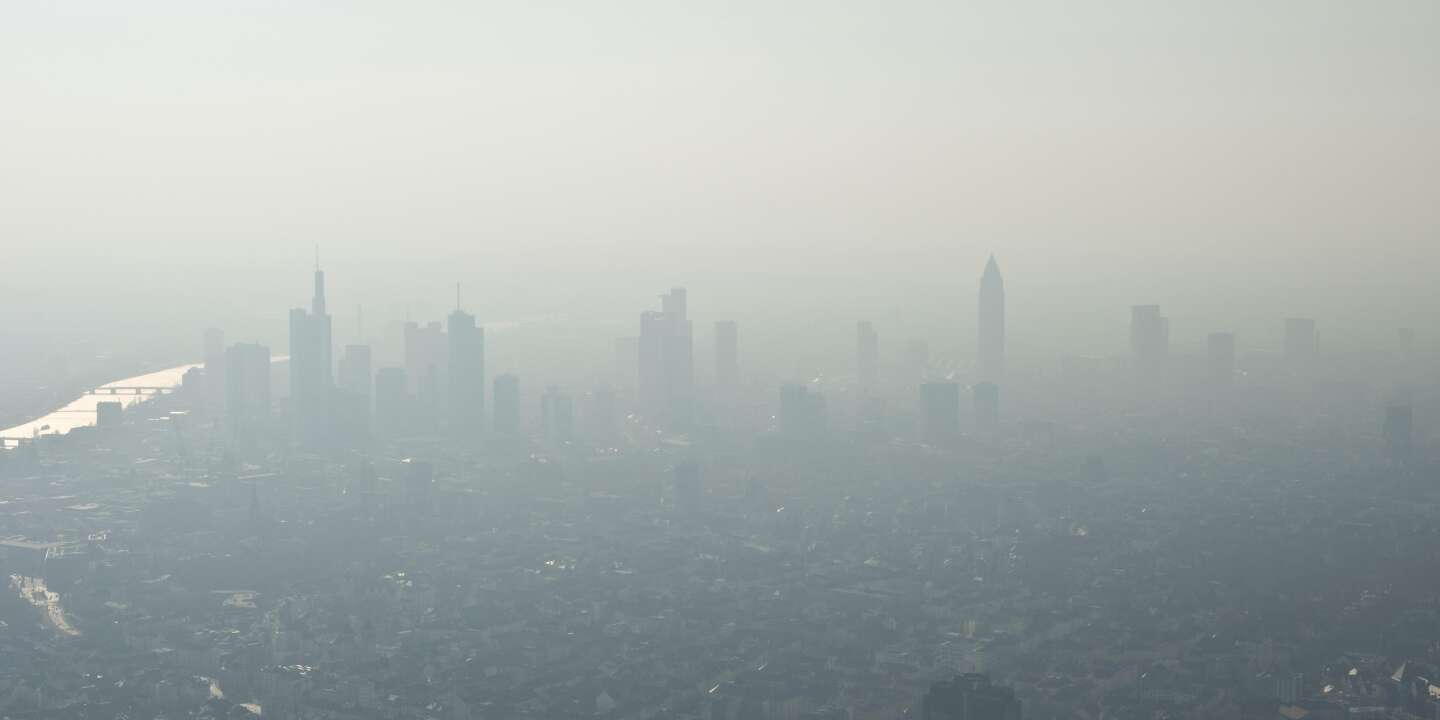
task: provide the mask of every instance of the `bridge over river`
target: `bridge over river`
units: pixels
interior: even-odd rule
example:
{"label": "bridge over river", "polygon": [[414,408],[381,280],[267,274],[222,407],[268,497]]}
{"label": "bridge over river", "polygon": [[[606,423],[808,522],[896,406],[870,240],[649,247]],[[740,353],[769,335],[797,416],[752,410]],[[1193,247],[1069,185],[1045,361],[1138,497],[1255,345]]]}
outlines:
{"label": "bridge over river", "polygon": [[94,425],[96,421],[96,409],[100,402],[119,402],[126,407],[178,389],[186,372],[193,368],[202,367],[198,364],[187,364],[111,382],[88,391],[65,405],[43,416],[0,431],[0,448],[16,446],[41,436],[63,434],[75,428]]}

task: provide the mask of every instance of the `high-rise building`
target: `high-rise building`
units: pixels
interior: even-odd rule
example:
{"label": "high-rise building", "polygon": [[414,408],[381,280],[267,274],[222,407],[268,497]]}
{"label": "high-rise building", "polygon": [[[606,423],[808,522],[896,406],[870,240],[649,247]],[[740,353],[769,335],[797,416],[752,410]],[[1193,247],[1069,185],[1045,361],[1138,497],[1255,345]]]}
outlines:
{"label": "high-rise building", "polygon": [[406,370],[399,367],[384,367],[375,374],[374,393],[374,404],[375,426],[380,435],[393,436],[406,433],[410,429],[412,407]]}
{"label": "high-rise building", "polygon": [[1136,371],[1145,375],[1154,375],[1163,371],[1168,361],[1170,337],[1170,323],[1168,318],[1162,315],[1160,305],[1141,305],[1132,307],[1130,334],[1131,355]]}
{"label": "high-rise building", "polygon": [[350,442],[361,442],[370,436],[371,428],[372,370],[370,345],[350,344],[345,346],[337,366],[337,389],[332,395],[331,417],[333,430],[338,434],[338,438]]}
{"label": "high-rise building", "polygon": [[1000,415],[1000,390],[998,385],[989,382],[976,384],[973,388],[974,411],[976,427],[982,430],[989,430],[998,426]]}
{"label": "high-rise building", "polygon": [[823,397],[801,384],[788,384],[781,387],[780,396],[779,430],[782,436],[793,439],[802,439],[818,437],[824,433],[826,422],[826,405]]}
{"label": "high-rise building", "polygon": [[1414,431],[1414,413],[1413,406],[1406,404],[1395,404],[1387,407],[1383,430],[1383,434],[1388,450],[1395,455],[1407,455],[1412,447]]}
{"label": "high-rise building", "polygon": [[271,402],[270,392],[271,354],[269,347],[256,344],[236,344],[229,347],[225,352],[226,380],[225,405],[228,424],[232,433],[239,438],[251,438],[261,431],[268,419]]}
{"label": "high-rise building", "polygon": [[958,436],[960,428],[960,394],[959,385],[953,382],[929,382],[920,385],[920,398],[922,433],[927,442],[936,443],[948,442]]}
{"label": "high-rise building", "polygon": [[715,325],[715,360],[717,385],[723,388],[733,388],[739,381],[738,361],[738,327],[736,321],[717,321]]}
{"label": "high-rise building", "polygon": [[981,381],[1000,382],[1004,376],[1005,361],[1006,323],[1004,282],[995,258],[991,256],[985,267],[980,283],[978,309],[977,378]]}
{"label": "high-rise building", "polygon": [[414,407],[416,416],[412,420],[424,429],[437,427],[442,407],[442,397],[447,387],[447,373],[449,356],[445,331],[439,322],[431,322],[423,326],[413,321],[405,323],[404,336],[405,367],[410,391],[415,396]]}
{"label": "high-rise building", "polygon": [[515,374],[505,373],[495,377],[493,390],[494,418],[494,431],[499,434],[512,435],[519,434],[521,425],[519,379]]}
{"label": "high-rise building", "polygon": [[879,376],[879,356],[878,335],[870,321],[859,321],[856,327],[856,373],[858,390],[862,398],[873,397],[878,392]]}
{"label": "high-rise building", "polygon": [[556,443],[565,442],[573,437],[573,404],[570,397],[551,385],[541,396],[541,434],[547,441]]}
{"label": "high-rise building", "polygon": [[1229,385],[1233,382],[1236,369],[1236,346],[1235,335],[1230,332],[1217,332],[1209,335],[1207,342],[1207,363],[1209,376],[1212,383],[1216,385]]}
{"label": "high-rise building", "polygon": [[679,427],[687,426],[692,418],[693,398],[693,347],[691,323],[687,315],[687,298],[685,289],[677,288],[662,296],[662,310],[642,312],[637,352],[637,369],[641,406],[647,415],[664,423]]}
{"label": "high-rise building", "polygon": [[448,324],[449,354],[449,384],[448,401],[450,429],[457,438],[476,439],[482,433],[485,410],[485,385],[484,342],[483,328],[478,327],[474,316],[457,309],[450,314]]}
{"label": "high-rise building", "polygon": [[994,685],[986,675],[970,673],[958,676],[952,680],[940,682],[933,685],[922,701],[921,720],[1021,720],[1021,705],[1012,688]]}
{"label": "high-rise building", "polygon": [[1290,318],[1285,320],[1284,327],[1284,355],[1288,364],[1294,369],[1307,365],[1319,355],[1319,344],[1316,320],[1308,318]]}
{"label": "high-rise building", "polygon": [[317,262],[314,277],[314,291],[310,311],[298,307],[290,311],[290,392],[293,424],[297,437],[312,442],[323,438],[329,427],[329,403],[333,389],[331,318],[326,309],[324,275]]}
{"label": "high-rise building", "polygon": [[338,384],[340,389],[347,393],[365,398],[367,407],[372,389],[372,355],[370,346],[362,344],[350,344],[345,346],[338,367]]}

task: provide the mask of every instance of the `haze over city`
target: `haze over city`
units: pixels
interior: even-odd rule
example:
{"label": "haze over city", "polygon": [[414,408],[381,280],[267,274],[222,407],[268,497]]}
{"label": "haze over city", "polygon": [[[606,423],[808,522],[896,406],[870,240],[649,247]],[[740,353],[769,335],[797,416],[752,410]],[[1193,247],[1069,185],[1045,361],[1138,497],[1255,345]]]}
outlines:
{"label": "haze over city", "polygon": [[0,11],[0,571],[0,717],[533,718],[1259,718],[1438,717],[1440,679],[1440,283],[1440,5],[1422,0],[1165,3],[1130,1],[526,4],[134,0],[6,7]]}

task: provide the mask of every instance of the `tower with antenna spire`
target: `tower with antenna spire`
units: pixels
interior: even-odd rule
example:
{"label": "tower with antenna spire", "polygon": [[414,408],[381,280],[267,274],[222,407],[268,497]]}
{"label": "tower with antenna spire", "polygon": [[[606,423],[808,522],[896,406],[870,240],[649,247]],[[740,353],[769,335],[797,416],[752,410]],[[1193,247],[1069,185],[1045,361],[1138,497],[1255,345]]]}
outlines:
{"label": "tower with antenna spire", "polygon": [[977,365],[977,381],[999,383],[1003,378],[1005,367],[1006,322],[1004,281],[996,260],[992,254],[987,263],[980,282],[978,309]]}
{"label": "tower with antenna spire", "polygon": [[297,307],[290,311],[289,323],[290,357],[289,364],[291,417],[292,429],[297,438],[306,443],[316,443],[325,438],[330,422],[330,402],[333,392],[332,347],[332,320],[326,309],[324,274],[320,267],[317,245],[314,278],[314,290],[310,311]]}
{"label": "tower with antenna spire", "polygon": [[452,434],[458,439],[472,441],[477,440],[483,431],[485,408],[485,389],[484,330],[477,325],[475,316],[462,310],[460,286],[456,283],[456,308],[448,317],[449,364],[447,404],[449,423]]}

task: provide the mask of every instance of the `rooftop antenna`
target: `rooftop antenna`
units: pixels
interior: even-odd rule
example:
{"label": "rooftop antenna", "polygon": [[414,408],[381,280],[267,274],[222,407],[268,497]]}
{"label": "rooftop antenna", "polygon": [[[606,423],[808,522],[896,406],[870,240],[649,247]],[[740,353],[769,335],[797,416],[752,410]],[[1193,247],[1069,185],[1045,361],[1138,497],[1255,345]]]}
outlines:
{"label": "rooftop antenna", "polygon": [[318,242],[316,242],[314,246],[315,260],[315,269],[318,273],[320,271],[320,267],[319,250]]}
{"label": "rooftop antenna", "polygon": [[461,310],[462,305],[461,302],[461,285],[458,281],[456,284],[456,309],[457,311]]}

